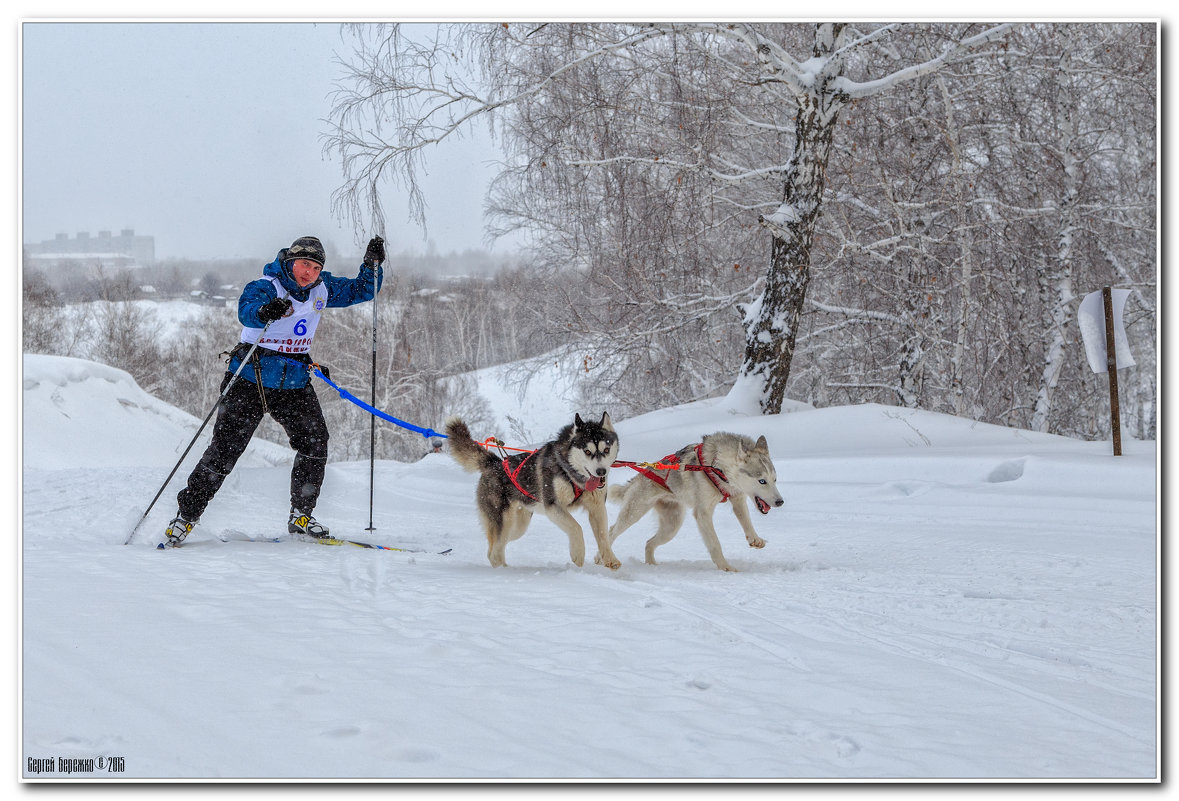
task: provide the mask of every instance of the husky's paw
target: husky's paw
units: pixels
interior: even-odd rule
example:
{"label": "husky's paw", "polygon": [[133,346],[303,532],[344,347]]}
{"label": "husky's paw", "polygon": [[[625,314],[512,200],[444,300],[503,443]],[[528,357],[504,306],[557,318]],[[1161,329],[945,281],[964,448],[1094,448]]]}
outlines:
{"label": "husky's paw", "polygon": [[764,548],[766,544],[765,540],[759,537],[753,538],[748,538],[748,543],[750,547],[758,549]]}
{"label": "husky's paw", "polygon": [[601,554],[596,554],[594,560],[596,564],[603,565],[612,570],[620,570],[621,564],[617,557],[612,554],[607,558],[603,558]]}

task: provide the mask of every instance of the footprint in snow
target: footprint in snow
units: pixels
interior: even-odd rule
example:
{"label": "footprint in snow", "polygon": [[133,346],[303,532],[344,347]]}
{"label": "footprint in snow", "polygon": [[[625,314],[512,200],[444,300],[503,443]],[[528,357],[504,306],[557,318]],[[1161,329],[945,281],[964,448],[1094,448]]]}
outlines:
{"label": "footprint in snow", "polygon": [[1004,462],[995,467],[987,477],[988,483],[1002,483],[1014,481],[1019,479],[1023,476],[1025,467],[1026,459],[1021,458]]}
{"label": "footprint in snow", "polygon": [[401,762],[420,763],[428,762],[438,760],[441,756],[439,752],[427,748],[411,747],[399,749],[392,754],[393,759]]}
{"label": "footprint in snow", "polygon": [[346,726],[327,730],[320,732],[321,736],[333,738],[345,738],[358,736],[361,732],[359,728],[355,726]]}

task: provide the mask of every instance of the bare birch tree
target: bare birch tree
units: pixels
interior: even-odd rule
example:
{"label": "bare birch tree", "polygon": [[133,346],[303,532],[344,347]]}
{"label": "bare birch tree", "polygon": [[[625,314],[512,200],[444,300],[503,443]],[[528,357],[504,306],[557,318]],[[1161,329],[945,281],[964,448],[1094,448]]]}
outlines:
{"label": "bare birch tree", "polygon": [[[1074,323],[1081,288],[1110,283],[1138,287],[1145,307],[1153,296],[1153,159],[1144,155],[1154,144],[1150,25],[1020,25],[1007,35],[1008,50],[996,59],[974,59],[914,82],[908,91],[878,96],[847,111],[848,133],[832,161],[830,215],[816,250],[816,291],[803,335],[807,344],[822,343],[822,365],[806,359],[797,374],[807,392],[828,402],[877,401],[918,406],[1022,427],[1099,437],[1102,423],[1089,410],[1100,394],[1087,380]],[[1135,350],[1153,366],[1149,313],[1136,316],[1145,336],[1135,338]],[[1126,406],[1134,408],[1140,393],[1149,418],[1152,368],[1147,369]],[[937,43],[912,37],[913,46],[928,49]],[[828,341],[832,334],[843,337],[843,348]]]}
{"label": "bare birch tree", "polygon": [[[1152,51],[1134,35],[1143,28],[1069,24],[1024,26],[1013,40],[1016,46],[1003,60],[1007,66],[999,97],[1013,112],[1000,159],[1015,179],[996,186],[1003,216],[1011,227],[1011,251],[1030,289],[1034,287],[1039,309],[1027,318],[1029,368],[1038,379],[1031,386],[1029,427],[1036,431],[1070,430],[1073,419],[1084,414],[1086,393],[1079,391],[1084,361],[1073,321],[1082,295],[1107,283],[1130,282],[1146,290],[1144,297],[1153,297],[1153,258],[1141,250],[1153,246],[1153,179],[1143,176],[1140,165],[1153,163],[1140,152],[1154,141],[1150,94],[1152,65],[1142,73],[1143,55]],[[1136,261],[1132,276],[1111,266]]]}
{"label": "bare birch tree", "polygon": [[[764,413],[776,413],[782,406],[811,272],[811,254],[839,114],[852,102],[884,92],[994,47],[1009,26],[942,25],[942,46],[933,57],[910,61],[900,54],[905,25],[699,23],[631,25],[551,23],[540,25],[444,25],[437,40],[413,40],[399,27],[361,32],[361,43],[334,108],[328,148],[340,155],[346,175],[336,206],[354,217],[380,216],[380,180],[396,176],[408,190],[416,211],[422,211],[416,173],[428,148],[480,121],[496,122],[507,148],[517,154],[516,171],[567,169],[555,179],[561,190],[577,182],[597,182],[597,196],[615,208],[630,203],[634,169],[702,176],[714,189],[709,198],[749,224],[756,220],[769,233],[769,254],[758,296],[743,306],[744,354],[737,376],[753,383]],[[516,138],[517,125],[555,108],[590,125],[578,128],[559,120],[558,130],[594,130],[599,142],[617,135],[627,148],[595,159],[585,153],[584,141],[563,139],[544,161],[530,160],[528,136]],[[662,153],[670,122],[699,120],[705,113],[711,121],[681,152]],[[679,82],[663,80],[695,57],[706,71]],[[517,212],[542,229],[554,225],[543,206],[536,214]],[[777,184],[777,197],[766,197],[766,187]],[[596,231],[586,229],[585,237],[592,247]],[[886,71],[872,72],[888,55]],[[591,227],[597,220],[589,217],[576,224]],[[651,91],[668,87],[695,91]]]}

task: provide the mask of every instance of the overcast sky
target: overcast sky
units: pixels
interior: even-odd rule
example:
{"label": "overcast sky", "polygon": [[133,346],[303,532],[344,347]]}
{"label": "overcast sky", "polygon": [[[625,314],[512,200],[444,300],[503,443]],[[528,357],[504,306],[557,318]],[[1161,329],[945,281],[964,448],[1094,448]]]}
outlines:
{"label": "overcast sky", "polygon": [[[355,234],[351,222],[333,216],[330,198],[343,179],[339,162],[322,154],[322,139],[334,81],[341,76],[333,58],[351,54],[351,41],[335,23],[26,22],[22,26],[22,242],[39,242],[63,233],[133,230],[155,237],[156,258],[244,257],[266,259],[300,235],[316,235],[342,252],[360,252],[370,232]],[[383,186],[387,234],[392,250],[425,250],[427,236],[441,252],[485,246],[482,204],[497,153],[489,141],[467,140],[440,146],[428,155],[425,185],[429,206],[426,232],[409,222],[402,192],[393,182]],[[500,242],[494,252],[510,250],[511,244]]]}

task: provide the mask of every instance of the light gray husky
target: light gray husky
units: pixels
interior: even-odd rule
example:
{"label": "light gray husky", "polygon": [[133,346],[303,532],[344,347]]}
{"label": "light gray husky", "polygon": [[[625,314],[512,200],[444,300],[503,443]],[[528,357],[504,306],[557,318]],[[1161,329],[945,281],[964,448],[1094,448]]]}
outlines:
{"label": "light gray husky", "polygon": [[722,570],[735,571],[723,554],[713,523],[713,512],[718,504],[729,501],[751,547],[762,548],[766,543],[754,530],[746,501],[750,497],[760,512],[766,515],[772,506],[779,507],[785,503],[776,486],[776,474],[764,435],[756,441],[742,435],[719,432],[704,437],[701,443],[687,446],[661,460],[661,464],[679,464],[679,469],[646,469],[622,487],[609,487],[609,499],[623,505],[609,532],[610,543],[654,507],[659,517],[657,531],[646,543],[645,557],[648,564],[655,565],[654,550],[673,539],[683,522],[686,509],[691,508],[700,532],[713,562]]}
{"label": "light gray husky", "polygon": [[541,511],[568,535],[571,560],[579,567],[583,565],[585,550],[582,528],[569,512],[571,508],[585,507],[598,548],[598,563],[618,570],[620,563],[611,550],[608,537],[608,520],[605,507],[606,477],[618,451],[619,441],[608,414],[604,414],[599,422],[585,422],[577,414],[573,423],[564,427],[554,439],[535,451],[502,458],[492,454],[471,438],[467,425],[460,418],[453,418],[445,423],[451,455],[464,469],[481,474],[476,491],[476,502],[489,544],[488,559],[493,567],[505,565],[504,549],[507,543],[523,535],[535,511]]}

